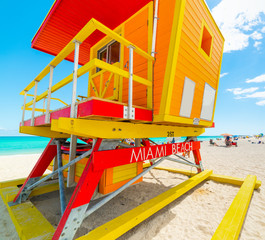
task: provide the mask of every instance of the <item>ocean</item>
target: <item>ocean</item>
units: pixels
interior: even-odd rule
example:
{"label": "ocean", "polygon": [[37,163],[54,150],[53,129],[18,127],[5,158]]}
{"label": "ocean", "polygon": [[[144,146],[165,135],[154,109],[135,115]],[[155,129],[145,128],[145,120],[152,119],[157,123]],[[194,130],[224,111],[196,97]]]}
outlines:
{"label": "ocean", "polygon": [[[41,137],[31,136],[18,136],[16,137],[12,136],[3,136],[5,137],[0,137],[0,156],[3,155],[15,155],[30,154],[34,154],[43,152],[50,139]],[[198,139],[200,141],[208,141],[211,139],[222,138],[219,136],[199,136]],[[152,138],[152,140],[156,142],[161,144],[166,142],[166,138]],[[183,137],[179,139],[175,142],[180,142],[185,140],[185,138]]]}

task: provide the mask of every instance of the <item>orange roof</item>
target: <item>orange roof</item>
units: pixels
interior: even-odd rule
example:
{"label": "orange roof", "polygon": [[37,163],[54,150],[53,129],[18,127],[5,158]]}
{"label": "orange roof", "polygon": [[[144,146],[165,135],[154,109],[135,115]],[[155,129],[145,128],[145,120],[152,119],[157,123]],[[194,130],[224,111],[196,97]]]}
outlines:
{"label": "orange roof", "polygon": [[[75,0],[56,0],[42,24],[32,40],[32,48],[54,55],[57,55],[68,43],[85,25],[91,18],[94,18],[111,29],[114,29],[152,0]],[[96,31],[88,37],[80,46],[79,63],[82,65],[89,61],[90,52],[90,48],[101,39],[105,36],[100,31]],[[67,60],[73,61],[74,57],[74,51],[68,56]]]}

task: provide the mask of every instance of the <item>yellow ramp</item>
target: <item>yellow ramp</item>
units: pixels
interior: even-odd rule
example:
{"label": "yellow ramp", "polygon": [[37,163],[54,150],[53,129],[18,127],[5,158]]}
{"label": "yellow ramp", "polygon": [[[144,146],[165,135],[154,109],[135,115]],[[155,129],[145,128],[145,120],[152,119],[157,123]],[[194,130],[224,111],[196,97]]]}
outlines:
{"label": "yellow ramp", "polygon": [[79,240],[95,240],[93,239],[101,240],[105,239],[108,240],[115,239],[122,235],[158,211],[194,187],[206,179],[212,174],[212,170],[205,170],[199,174],[194,176],[177,186],[167,191],[148,201],[133,209],[105,224],[88,233],[88,234],[77,239]]}
{"label": "yellow ramp", "polygon": [[52,237],[55,230],[51,224],[47,220],[37,209],[30,201],[24,203],[9,207],[8,204],[8,200],[10,200],[10,194],[11,196],[19,189],[15,187],[5,188],[0,190],[0,195],[7,209],[18,234],[19,238],[23,240],[31,240],[35,239],[42,240],[50,240]]}
{"label": "yellow ramp", "polygon": [[249,205],[256,182],[256,176],[252,175],[248,175],[245,180],[236,196],[217,229],[212,238],[212,240],[234,240],[238,239],[239,234]]}

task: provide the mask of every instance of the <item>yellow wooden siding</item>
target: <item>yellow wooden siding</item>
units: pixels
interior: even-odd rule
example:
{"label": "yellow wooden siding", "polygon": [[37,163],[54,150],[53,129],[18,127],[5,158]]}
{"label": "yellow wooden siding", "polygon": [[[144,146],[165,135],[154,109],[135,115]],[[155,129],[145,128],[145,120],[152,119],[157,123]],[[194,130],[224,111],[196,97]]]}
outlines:
{"label": "yellow wooden siding", "polygon": [[129,164],[116,167],[113,168],[113,183],[121,182],[122,181],[133,178],[134,177],[137,175],[137,163],[131,163],[133,164]]}
{"label": "yellow wooden siding", "polygon": [[[207,83],[215,89],[218,87],[219,71],[221,61],[223,40],[217,28],[210,17],[201,0],[187,0],[185,8],[179,51],[178,56],[177,69],[175,75],[175,80],[171,102],[170,115],[179,116],[185,77],[189,78],[196,83],[193,102],[193,105],[190,118],[200,118],[201,109],[204,91],[205,82]],[[202,23],[203,19],[206,22],[213,34],[213,44],[210,62],[203,56],[199,50]]]}
{"label": "yellow wooden siding", "polygon": [[176,0],[166,0],[162,1],[159,1],[159,10],[158,17],[159,17],[157,29],[156,53],[156,59],[154,67],[154,87],[153,91],[154,101],[154,115],[159,114],[160,105],[165,74],[166,65],[167,63],[168,53],[170,41],[171,32],[173,21],[175,4]]}

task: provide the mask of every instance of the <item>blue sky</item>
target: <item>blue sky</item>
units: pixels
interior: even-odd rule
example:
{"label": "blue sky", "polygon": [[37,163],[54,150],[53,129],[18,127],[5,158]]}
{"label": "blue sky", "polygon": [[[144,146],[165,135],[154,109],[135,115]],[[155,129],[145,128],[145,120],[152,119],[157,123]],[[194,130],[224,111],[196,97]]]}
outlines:
{"label": "blue sky", "polygon": [[[217,135],[226,132],[234,134],[251,134],[265,133],[265,10],[264,0],[206,0],[226,40],[220,81],[215,116],[216,127],[212,129],[207,129],[205,135]],[[31,49],[31,40],[45,17],[54,0],[41,0],[37,1],[29,0],[25,1],[5,1],[1,3],[2,10],[0,16],[1,31],[0,46],[0,68],[1,72],[0,83],[0,136],[7,135],[18,135],[19,122],[21,121],[22,112],[20,108],[23,103],[23,96],[18,95],[28,83],[33,80],[42,69],[52,60],[53,56]],[[71,73],[73,69],[73,63],[65,62],[55,69],[54,82],[55,83]],[[78,93],[86,96],[87,75],[78,80]],[[65,101],[70,103],[71,83],[66,89],[69,94],[56,93],[52,97],[60,96]],[[40,93],[47,89],[47,76],[39,85],[38,93]],[[53,102],[52,108],[57,108],[62,106]],[[42,102],[37,106],[42,108]],[[26,119],[30,116],[28,112]]]}

